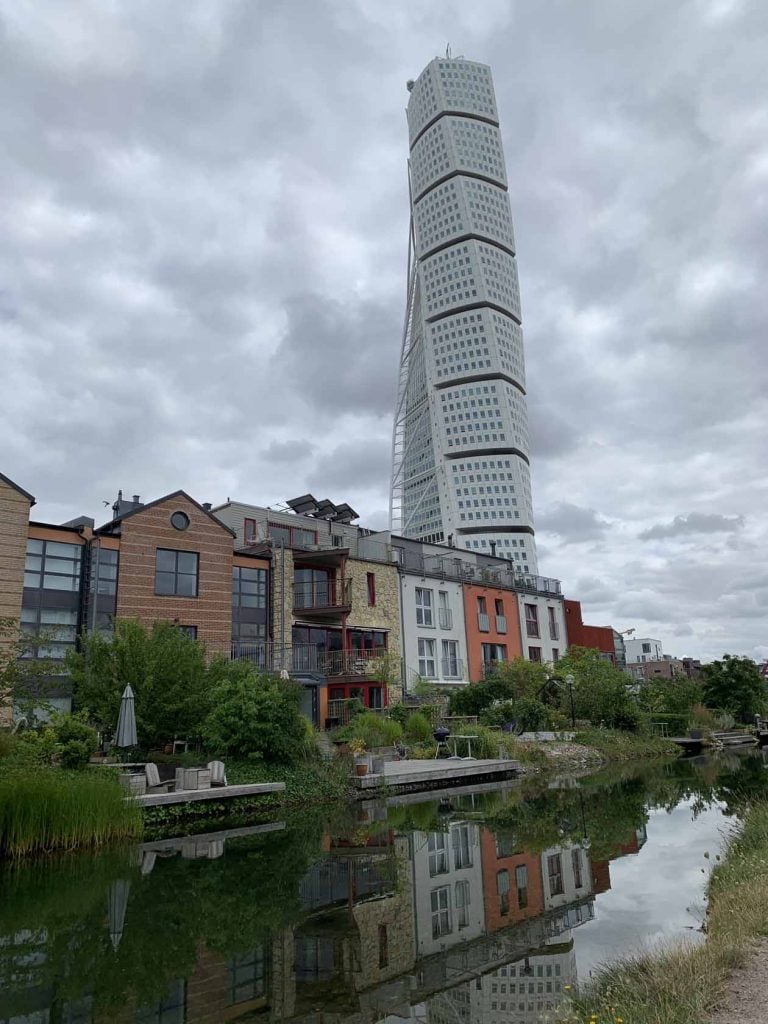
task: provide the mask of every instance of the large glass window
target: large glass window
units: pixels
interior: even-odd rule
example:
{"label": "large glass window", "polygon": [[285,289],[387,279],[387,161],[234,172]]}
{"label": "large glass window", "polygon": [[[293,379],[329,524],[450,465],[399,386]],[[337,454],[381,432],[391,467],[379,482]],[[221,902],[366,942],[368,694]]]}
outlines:
{"label": "large glass window", "polygon": [[294,569],[293,585],[294,603],[295,609],[329,607],[337,603],[337,594],[340,601],[342,594],[341,587],[337,588],[333,571],[326,569],[303,568],[299,567]]}
{"label": "large glass window", "polygon": [[450,679],[460,678],[461,672],[458,656],[458,642],[450,640],[442,640],[442,672],[443,678]]}
{"label": "large glass window", "polygon": [[263,946],[257,946],[253,951],[233,957],[227,964],[228,978],[228,1005],[233,1005],[255,999],[265,995],[266,991],[266,961]]}
{"label": "large glass window", "polygon": [[30,539],[27,544],[27,548],[24,579],[24,587],[31,589],[43,589],[74,592],[79,592],[81,583],[82,545]]}
{"label": "large glass window", "polygon": [[260,568],[234,566],[232,570],[232,639],[244,643],[259,643],[267,640],[267,570]]}
{"label": "large glass window", "polygon": [[553,640],[559,640],[559,631],[556,614],[556,611],[554,607],[548,606],[548,619],[550,638]]}
{"label": "large glass window", "polygon": [[444,874],[449,871],[448,852],[448,843],[446,833],[440,832],[429,833],[428,840],[429,869],[430,877],[434,877],[440,874]]}
{"label": "large glass window", "polygon": [[445,886],[432,890],[430,895],[432,916],[432,934],[434,940],[445,934],[450,934],[452,930],[451,917],[451,909],[450,886]]}
{"label": "large glass window", "polygon": [[430,627],[434,626],[433,609],[433,590],[422,588],[415,588],[416,615],[416,620],[418,625]]}
{"label": "large glass window", "polygon": [[198,568],[199,556],[196,552],[181,551],[166,549],[157,549],[156,556],[155,594],[164,596],[198,597]]}
{"label": "large glass window", "polygon": [[473,862],[472,857],[472,835],[470,825],[461,825],[453,828],[452,833],[454,861],[454,865],[455,869],[466,868],[471,867]]}
{"label": "large glass window", "polygon": [[437,679],[435,651],[435,640],[426,638],[418,638],[419,675],[425,678]]}
{"label": "large glass window", "polygon": [[564,886],[562,868],[562,858],[560,854],[548,855],[547,862],[550,895],[562,895],[564,892]]}
{"label": "large glass window", "polygon": [[535,604],[525,604],[525,609],[526,629],[528,637],[539,637],[540,633],[539,631],[538,608]]}

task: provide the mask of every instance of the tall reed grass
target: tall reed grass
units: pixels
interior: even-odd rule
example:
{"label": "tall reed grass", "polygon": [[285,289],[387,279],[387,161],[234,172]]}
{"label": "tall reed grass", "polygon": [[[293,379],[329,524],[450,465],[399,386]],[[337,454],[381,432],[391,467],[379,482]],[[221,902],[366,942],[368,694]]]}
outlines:
{"label": "tall reed grass", "polygon": [[6,770],[0,774],[0,856],[13,857],[86,847],[94,847],[114,840],[135,838],[142,832],[142,818],[140,808],[124,800],[124,792],[117,779],[90,771],[72,773],[54,769],[38,768],[34,770]]}

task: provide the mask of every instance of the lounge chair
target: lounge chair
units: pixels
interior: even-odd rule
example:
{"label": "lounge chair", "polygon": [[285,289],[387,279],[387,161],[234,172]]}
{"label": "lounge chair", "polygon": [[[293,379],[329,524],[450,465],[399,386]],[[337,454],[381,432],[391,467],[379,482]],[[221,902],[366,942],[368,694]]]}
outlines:
{"label": "lounge chair", "polygon": [[161,782],[158,769],[156,763],[147,763],[145,766],[145,773],[147,785],[147,793],[156,793],[169,792],[173,784],[172,781]]}
{"label": "lounge chair", "polygon": [[216,787],[227,786],[227,782],[224,763],[220,761],[213,761],[206,764],[211,773],[210,783],[212,787]]}

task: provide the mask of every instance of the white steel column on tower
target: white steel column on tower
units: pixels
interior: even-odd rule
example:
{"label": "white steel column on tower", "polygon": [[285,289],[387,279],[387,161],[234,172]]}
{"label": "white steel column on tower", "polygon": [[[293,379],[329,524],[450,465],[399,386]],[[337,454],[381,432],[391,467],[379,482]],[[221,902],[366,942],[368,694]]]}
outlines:
{"label": "white steel column on tower", "polygon": [[433,59],[415,82],[408,82],[409,174],[411,217],[408,262],[408,296],[401,351],[398,397],[394,423],[390,523],[393,533],[509,558],[521,572],[537,573],[529,467],[529,445],[521,314],[513,229],[491,69],[464,58]]}

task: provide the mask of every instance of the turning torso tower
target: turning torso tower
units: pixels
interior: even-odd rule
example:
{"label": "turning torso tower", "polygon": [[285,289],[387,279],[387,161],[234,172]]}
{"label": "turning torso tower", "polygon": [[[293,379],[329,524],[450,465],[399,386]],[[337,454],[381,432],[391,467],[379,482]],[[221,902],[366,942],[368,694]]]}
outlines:
{"label": "turning torso tower", "polygon": [[408,82],[409,174],[411,213],[407,301],[393,439],[391,529],[404,536],[509,558],[518,572],[537,573],[529,468],[529,449],[521,313],[512,221],[494,90],[489,66],[448,56],[431,61],[415,82]]}

